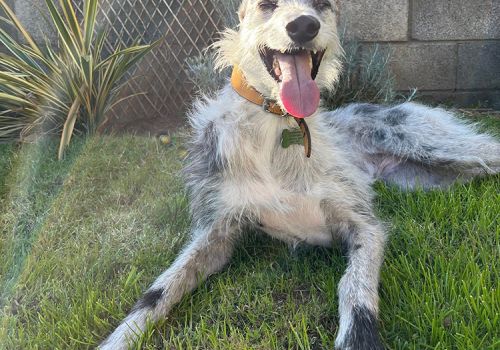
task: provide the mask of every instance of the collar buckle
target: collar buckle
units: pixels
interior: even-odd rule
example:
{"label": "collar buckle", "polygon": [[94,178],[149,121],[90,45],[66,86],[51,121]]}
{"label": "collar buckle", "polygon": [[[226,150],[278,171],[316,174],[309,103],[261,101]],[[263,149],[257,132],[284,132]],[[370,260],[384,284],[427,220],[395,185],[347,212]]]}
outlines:
{"label": "collar buckle", "polygon": [[[272,110],[273,107],[277,107],[277,101],[269,98],[263,97],[263,101],[262,106],[264,111],[269,113],[273,113],[275,114],[277,113]],[[283,110],[281,116],[284,117],[288,116],[290,114]]]}
{"label": "collar buckle", "polygon": [[264,111],[270,113],[272,113],[271,108],[271,104],[275,104],[276,102],[277,101],[264,97],[262,106]]}

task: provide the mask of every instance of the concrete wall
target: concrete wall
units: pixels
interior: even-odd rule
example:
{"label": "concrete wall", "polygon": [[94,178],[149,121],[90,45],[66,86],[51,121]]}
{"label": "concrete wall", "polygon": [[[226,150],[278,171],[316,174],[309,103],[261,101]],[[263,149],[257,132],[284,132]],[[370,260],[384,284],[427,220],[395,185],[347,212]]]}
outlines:
{"label": "concrete wall", "polygon": [[476,105],[480,104],[500,109],[500,0],[340,0],[342,21],[347,27],[348,36],[362,42],[366,46],[376,43],[390,47],[393,52],[392,67],[397,79],[397,89],[402,90],[418,88],[421,96],[429,96],[441,102],[452,102],[462,105]]}

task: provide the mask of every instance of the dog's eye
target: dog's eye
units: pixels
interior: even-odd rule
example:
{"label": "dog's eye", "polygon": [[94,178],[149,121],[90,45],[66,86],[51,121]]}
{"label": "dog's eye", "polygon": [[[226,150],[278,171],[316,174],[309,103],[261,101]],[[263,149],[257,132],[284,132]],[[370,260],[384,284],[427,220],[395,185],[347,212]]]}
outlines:
{"label": "dog's eye", "polygon": [[315,2],[314,0],[314,5],[315,9],[319,11],[323,11],[328,9],[332,9],[332,4],[329,2],[331,1],[321,0],[316,0]]}
{"label": "dog's eye", "polygon": [[259,3],[259,8],[264,11],[273,11],[278,7],[277,2],[276,0],[264,0]]}

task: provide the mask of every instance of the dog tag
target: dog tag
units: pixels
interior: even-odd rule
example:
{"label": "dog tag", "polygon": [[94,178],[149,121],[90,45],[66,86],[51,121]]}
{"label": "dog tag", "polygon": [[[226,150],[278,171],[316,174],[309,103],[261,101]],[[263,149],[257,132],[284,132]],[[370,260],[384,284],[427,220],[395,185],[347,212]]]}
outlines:
{"label": "dog tag", "polygon": [[295,118],[296,121],[300,128],[288,129],[283,130],[281,140],[281,146],[286,149],[292,145],[304,145],[306,157],[310,158],[311,154],[311,144],[309,128],[303,119]]}
{"label": "dog tag", "polygon": [[304,141],[302,131],[298,128],[294,128],[296,129],[287,129],[283,130],[281,140],[281,146],[284,148],[288,148],[292,145],[296,144],[299,145],[303,145]]}

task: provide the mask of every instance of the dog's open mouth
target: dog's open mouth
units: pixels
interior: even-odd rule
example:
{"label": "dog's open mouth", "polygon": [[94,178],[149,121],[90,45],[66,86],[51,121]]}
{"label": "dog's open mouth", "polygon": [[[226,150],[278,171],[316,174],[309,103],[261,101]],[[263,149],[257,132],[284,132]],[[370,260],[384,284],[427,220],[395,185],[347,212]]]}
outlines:
{"label": "dog's open mouth", "polygon": [[290,50],[282,52],[265,48],[260,53],[263,61],[269,73],[278,83],[280,87],[280,97],[287,112],[295,117],[304,118],[314,114],[319,105],[320,97],[320,92],[318,86],[314,80],[318,73],[325,50],[319,51],[313,51],[302,49]]}

